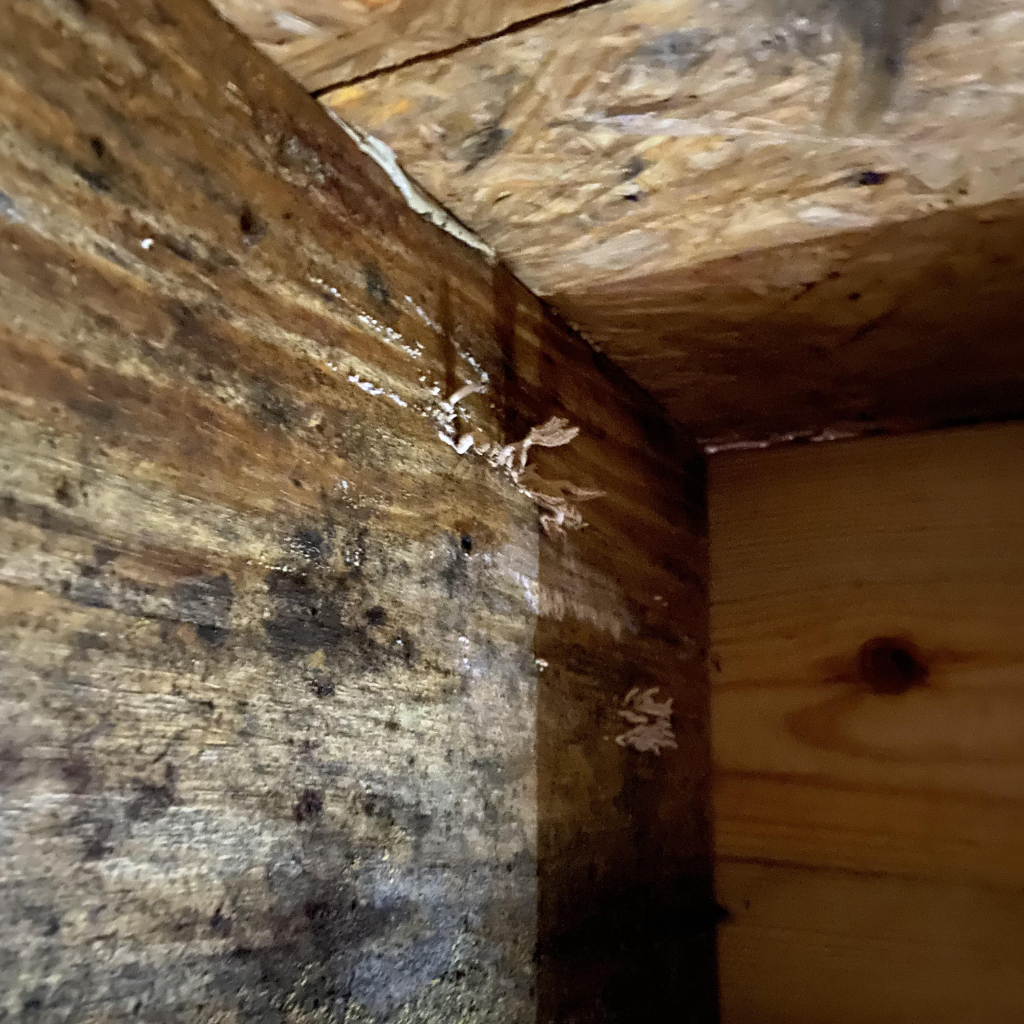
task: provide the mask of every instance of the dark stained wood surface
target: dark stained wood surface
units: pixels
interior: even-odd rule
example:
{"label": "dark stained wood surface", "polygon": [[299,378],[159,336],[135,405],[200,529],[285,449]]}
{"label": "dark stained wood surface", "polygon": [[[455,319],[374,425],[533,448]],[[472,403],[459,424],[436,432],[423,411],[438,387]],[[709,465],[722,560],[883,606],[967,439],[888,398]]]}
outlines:
{"label": "dark stained wood surface", "polygon": [[[509,274],[422,220],[311,98],[195,0],[6,0],[0,10],[0,354],[0,1017],[51,1022],[568,1021],[714,1020],[715,987],[708,841],[703,460],[647,398],[561,325]],[[582,430],[571,445],[530,453],[541,476],[606,493],[585,503],[586,531],[547,537],[532,500],[477,453],[458,454],[437,435],[448,414],[441,402],[468,382],[482,387],[457,405],[455,428],[482,443],[515,443],[556,414]],[[622,700],[638,685],[672,699],[674,747],[647,754],[620,744]]]}

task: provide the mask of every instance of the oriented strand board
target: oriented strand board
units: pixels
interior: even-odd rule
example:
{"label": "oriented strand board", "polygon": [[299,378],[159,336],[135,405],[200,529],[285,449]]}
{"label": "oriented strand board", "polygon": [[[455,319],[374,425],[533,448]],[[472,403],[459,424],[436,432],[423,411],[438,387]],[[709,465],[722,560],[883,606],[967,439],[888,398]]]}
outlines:
{"label": "oriented strand board", "polygon": [[1015,424],[716,457],[712,473],[713,607],[713,727],[716,769],[715,819],[719,898],[732,915],[720,943],[724,1018],[728,1024],[891,1024],[895,1021],[1008,1024],[1018,1020],[1024,991],[1024,759],[1024,642],[1019,628],[1024,596],[1024,426]]}
{"label": "oriented strand board", "polygon": [[[411,212],[388,179],[310,97],[198,1],[12,0],[1,7],[0,87],[0,1019],[61,1023],[260,1024],[617,1021],[676,1013],[701,1024],[715,1019],[708,795],[703,459],[648,399],[559,322],[507,272]],[[584,504],[587,530],[545,533],[533,497],[482,446],[518,443],[555,415],[580,431],[560,447],[528,451],[533,495],[543,486]],[[637,687],[656,689],[671,741],[659,754],[621,744],[623,700]]]}
{"label": "oriented strand board", "polygon": [[501,4],[476,0],[292,0],[216,0],[219,11],[310,91],[320,89],[500,33],[511,26],[576,5],[564,0],[515,0]]}
{"label": "oriented strand board", "polygon": [[715,441],[881,425],[935,424],[1021,414],[1022,372],[1018,350],[1021,207],[1024,161],[1020,83],[1024,76],[1024,24],[1013,0],[964,0],[960,3],[818,2],[615,0],[331,92],[322,98],[335,112],[392,145],[406,169],[509,260],[528,286],[542,294],[660,401],[675,418]]}

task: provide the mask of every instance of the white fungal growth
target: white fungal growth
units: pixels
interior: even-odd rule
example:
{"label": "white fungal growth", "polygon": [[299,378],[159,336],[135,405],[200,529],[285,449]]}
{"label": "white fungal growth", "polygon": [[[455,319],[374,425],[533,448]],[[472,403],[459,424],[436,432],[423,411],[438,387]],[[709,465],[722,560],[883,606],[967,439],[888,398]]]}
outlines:
{"label": "white fungal growth", "polygon": [[[461,455],[472,449],[486,458],[493,467],[504,469],[522,493],[531,498],[540,511],[540,523],[546,534],[550,536],[585,527],[586,523],[576,504],[604,496],[604,491],[580,487],[568,481],[543,479],[532,466],[526,465],[531,447],[557,447],[571,443],[579,434],[580,429],[561,417],[554,416],[542,424],[532,428],[522,441],[499,448],[488,443],[476,445],[469,434],[455,439],[443,430],[438,432],[439,438]],[[454,404],[479,387],[466,384],[441,406],[451,411],[441,418],[449,423],[454,419]],[[449,432],[450,427],[443,423]]]}
{"label": "white fungal growth", "polygon": [[629,729],[616,737],[615,741],[619,746],[628,747],[642,753],[652,752],[659,757],[662,749],[678,749],[672,726],[672,713],[673,699],[669,698],[660,702],[654,699],[660,688],[654,687],[643,690],[635,686],[622,700],[622,707],[616,714],[630,725]]}
{"label": "white fungal growth", "polygon": [[462,436],[456,440],[444,433],[439,431],[438,436],[443,442],[453,448],[459,456],[467,453],[473,445],[474,440],[472,434],[467,434]]}
{"label": "white fungal growth", "polygon": [[456,219],[453,215],[443,208],[408,177],[399,165],[394,151],[382,141],[349,125],[332,110],[328,109],[329,116],[339,125],[358,147],[378,164],[396,186],[409,207],[418,214],[467,245],[481,252],[492,262],[496,257],[494,250]]}
{"label": "white fungal growth", "polygon": [[376,396],[385,394],[384,389],[376,386],[371,382],[362,380],[358,374],[348,374],[348,381],[354,384],[366,393]]}
{"label": "white fungal growth", "polygon": [[466,383],[449,397],[442,405],[446,406],[448,410],[454,410],[458,403],[472,394],[477,393],[483,393],[486,389],[482,383]]}
{"label": "white fungal growth", "polygon": [[319,31],[317,26],[290,12],[281,10],[273,11],[272,19],[275,25],[280,29],[295,35],[306,36],[315,35]]}

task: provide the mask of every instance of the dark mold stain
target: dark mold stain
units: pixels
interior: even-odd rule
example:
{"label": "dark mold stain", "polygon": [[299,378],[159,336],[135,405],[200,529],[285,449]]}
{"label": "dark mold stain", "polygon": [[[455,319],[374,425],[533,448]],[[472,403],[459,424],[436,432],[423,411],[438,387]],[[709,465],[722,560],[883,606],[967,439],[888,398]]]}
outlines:
{"label": "dark mold stain", "polygon": [[265,579],[268,593],[274,606],[274,616],[264,624],[272,653],[284,658],[308,655],[322,649],[326,651],[340,647],[350,638],[352,630],[342,624],[339,609],[334,599],[320,590],[308,574],[272,570]]}
{"label": "dark mold stain", "polygon": [[233,602],[233,585],[225,573],[214,577],[201,577],[179,581],[171,590],[179,620],[194,624],[198,637],[215,646],[220,645],[226,636]]}
{"label": "dark mold stain", "polygon": [[100,860],[114,851],[113,839],[115,831],[115,822],[111,819],[103,817],[92,818],[86,812],[73,817],[70,823],[71,827],[80,833],[82,841],[83,860],[88,861]]}
{"label": "dark mold stain", "polygon": [[387,612],[381,605],[376,605],[367,610],[365,617],[369,625],[374,626],[381,626],[386,624],[388,620]]}
{"label": "dark mold stain", "polygon": [[327,541],[319,530],[308,528],[297,530],[293,536],[289,546],[303,557],[306,561],[318,564],[323,562],[328,549]]}
{"label": "dark mold stain", "polygon": [[267,231],[267,223],[257,215],[249,205],[245,204],[242,208],[239,217],[239,228],[242,234],[243,243],[248,246],[256,245],[265,235]]}
{"label": "dark mold stain", "polygon": [[90,186],[94,191],[102,193],[111,193],[112,187],[108,179],[101,172],[89,169],[78,163],[74,163],[72,168],[78,176]]}
{"label": "dark mold stain", "polygon": [[311,788],[305,788],[294,806],[293,812],[296,822],[301,823],[322,817],[324,807],[323,794],[318,790]]}
{"label": "dark mold stain", "polygon": [[139,821],[148,822],[159,820],[176,801],[176,771],[173,765],[168,763],[165,768],[165,782],[157,785],[140,778],[133,779],[133,788],[136,795],[126,807],[125,816],[130,821]]}
{"label": "dark mold stain", "polygon": [[209,624],[201,624],[195,626],[196,635],[205,642],[215,647],[221,646],[226,638],[229,632],[228,630],[218,626]]}
{"label": "dark mold stain", "polygon": [[375,263],[367,262],[363,266],[365,289],[368,296],[382,307],[391,307],[390,291],[380,269]]}
{"label": "dark mold stain", "polygon": [[335,683],[330,679],[319,674],[310,680],[309,685],[311,690],[316,697],[323,699],[334,695],[335,691]]}
{"label": "dark mold stain", "polygon": [[[371,949],[417,917],[417,907],[408,901],[386,895],[370,900],[361,897],[351,877],[346,836],[319,829],[304,833],[302,852],[291,852],[267,866],[265,885],[272,904],[269,913],[253,922],[257,931],[272,935],[272,945],[244,944],[250,928],[236,917],[234,932],[240,944],[224,961],[217,987],[234,1002],[240,1018],[252,1024],[280,1024],[297,1014],[304,1019],[343,1020],[349,1003],[354,997],[386,1019],[400,1005],[393,999],[396,992],[406,1001],[416,994],[404,992],[401,984],[390,989],[367,976],[363,963],[377,955]],[[433,977],[438,976],[444,964],[432,962]],[[429,984],[430,976],[415,980],[419,987]]]}
{"label": "dark mold stain", "polygon": [[467,162],[463,169],[463,173],[469,173],[483,162],[499,153],[506,143],[511,134],[509,130],[494,124],[483,128],[467,137],[460,148]]}
{"label": "dark mold stain", "polygon": [[67,479],[63,478],[53,494],[57,501],[64,506],[69,508],[75,507],[78,503],[77,499],[74,494]]}
{"label": "dark mold stain", "polygon": [[231,935],[233,923],[231,919],[222,913],[222,907],[218,907],[209,920],[209,928],[218,938],[227,938]]}
{"label": "dark mold stain", "polygon": [[651,67],[668,69],[680,74],[688,71],[702,64],[710,54],[709,43],[714,39],[714,33],[704,27],[664,33],[642,45],[632,54],[632,59]]}
{"label": "dark mold stain", "polygon": [[465,590],[469,586],[468,571],[468,554],[459,537],[449,534],[446,537],[448,549],[445,566],[440,573],[440,578],[448,598],[453,599],[459,593]]}
{"label": "dark mold stain", "polygon": [[390,663],[399,662],[411,666],[416,660],[416,646],[402,633],[393,643],[384,643],[370,635],[373,618],[379,618],[384,609],[360,614],[358,606],[351,607],[351,620],[343,610],[342,601],[346,595],[337,578],[325,574],[272,570],[265,579],[274,614],[264,624],[270,652],[277,658],[287,661],[323,651],[325,666],[306,675],[309,684],[316,696],[325,697],[335,693],[337,673],[352,675],[378,671]]}
{"label": "dark mold stain", "polygon": [[636,178],[647,168],[648,164],[646,160],[638,154],[633,154],[627,163],[623,171],[623,180],[628,182]]}
{"label": "dark mold stain", "polygon": [[19,749],[13,744],[9,742],[0,747],[0,789],[8,789],[27,776],[24,759]]}
{"label": "dark mold stain", "polygon": [[106,154],[106,146],[102,139],[98,137],[92,137],[89,141],[90,147],[97,158],[102,159]]}
{"label": "dark mold stain", "polygon": [[71,792],[79,795],[87,791],[92,780],[92,770],[90,766],[84,759],[75,757],[65,761],[60,767],[60,773]]}
{"label": "dark mold stain", "polygon": [[859,649],[856,661],[859,678],[876,694],[891,696],[901,695],[915,687],[925,685],[929,675],[929,670],[917,645],[909,638],[881,636],[867,641]]}
{"label": "dark mold stain", "polygon": [[859,186],[876,186],[882,184],[888,180],[889,174],[886,172],[882,172],[871,170],[865,170],[858,173],[855,177],[855,184]]}

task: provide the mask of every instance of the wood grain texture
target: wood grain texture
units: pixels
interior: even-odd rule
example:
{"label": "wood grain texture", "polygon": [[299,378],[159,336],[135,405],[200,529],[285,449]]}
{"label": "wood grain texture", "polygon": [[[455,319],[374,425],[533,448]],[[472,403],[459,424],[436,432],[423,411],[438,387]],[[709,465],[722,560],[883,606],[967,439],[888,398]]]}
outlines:
{"label": "wood grain texture", "polygon": [[1020,899],[1024,876],[1024,653],[1019,626],[1024,594],[1022,527],[1024,426],[1013,424],[714,458],[711,492],[713,576],[713,722],[716,768],[715,818],[719,897],[733,915],[720,944],[724,1020],[731,1022],[1016,1022],[1024,986],[1024,920]]}
{"label": "wood grain texture", "polygon": [[498,33],[511,26],[573,5],[565,0],[516,0],[499,4],[469,0],[349,0],[341,3],[319,0],[218,0],[217,9],[310,91],[324,88]]}
{"label": "wood grain texture", "polygon": [[1024,175],[1019,87],[1024,75],[1024,23],[1009,0],[966,0],[955,5],[877,0],[792,3],[616,0],[514,34],[328,93],[324,102],[394,148],[406,169],[510,261],[518,274],[654,395],[676,419],[714,441],[945,423],[1021,414],[1022,369],[1017,358],[1020,196]]}
{"label": "wood grain texture", "polygon": [[[260,1023],[635,1021],[670,1005],[694,1023],[713,1020],[715,987],[707,820],[706,560],[702,458],[646,398],[561,324],[508,273],[421,219],[319,106],[203,4],[192,0],[6,0],[1,13],[0,93],[0,1017],[51,1022]],[[532,500],[477,454],[458,455],[437,436],[448,415],[442,401],[469,382],[480,388],[458,404],[454,427],[480,441],[513,442],[555,414],[582,429],[570,446],[530,453],[540,475],[605,492],[588,503],[586,531],[546,537]],[[621,697],[641,682],[674,698],[677,748],[644,756],[614,743]],[[583,956],[592,971],[568,973]]]}

